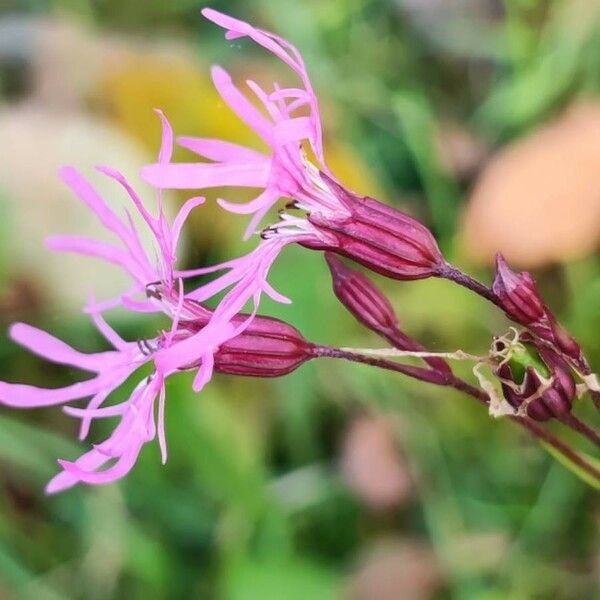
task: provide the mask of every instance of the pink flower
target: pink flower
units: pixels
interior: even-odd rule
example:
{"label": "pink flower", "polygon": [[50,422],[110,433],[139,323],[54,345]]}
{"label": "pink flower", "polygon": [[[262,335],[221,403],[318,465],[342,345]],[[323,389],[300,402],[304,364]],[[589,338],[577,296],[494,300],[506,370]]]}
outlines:
{"label": "pink flower", "polygon": [[[226,38],[231,39],[247,36],[277,56],[299,76],[302,84],[300,88],[276,88],[269,94],[253,81],[247,81],[248,87],[264,108],[263,113],[237,88],[226,71],[218,66],[212,68],[213,83],[224,101],[270,148],[271,156],[233,143],[214,139],[181,137],[177,142],[211,162],[150,165],[143,169],[143,177],[158,188],[201,189],[226,186],[264,188],[260,196],[245,204],[237,204],[221,199],[219,204],[231,212],[254,215],[247,230],[247,236],[254,232],[260,221],[271,207],[282,197],[294,198],[306,209],[328,210],[332,212],[345,211],[344,207],[329,191],[319,175],[319,168],[327,170],[323,158],[322,137],[318,104],[300,53],[288,42],[270,33],[255,28],[246,23],[207,8],[202,11],[204,16],[227,29]],[[309,162],[301,146],[302,142],[307,142],[320,163],[318,168]]]}
{"label": "pink flower", "polygon": [[[195,198],[186,202],[172,223],[168,223],[160,204],[157,218],[150,213],[135,192],[118,172],[103,167],[101,171],[124,187],[154,236],[155,246],[152,253],[145,250],[130,215],[123,221],[108,206],[89,183],[72,168],[63,168],[60,173],[63,179],[119,242],[114,244],[80,237],[59,236],[49,239],[49,246],[56,250],[82,253],[117,265],[130,275],[132,287],[118,298],[98,303],[92,300],[86,309],[98,329],[114,349],[86,355],[42,330],[18,322],[10,328],[10,336],[18,344],[52,362],[69,365],[94,374],[93,378],[58,389],[50,389],[0,381],[0,403],[17,408],[29,408],[58,405],[91,398],[84,408],[65,406],[64,412],[81,420],[80,438],[86,438],[93,418],[119,417],[120,421],[109,438],[73,462],[59,461],[63,469],[47,486],[47,493],[62,491],[78,483],[98,484],[112,482],[124,476],[131,470],[144,444],[158,437],[164,463],[167,455],[164,427],[165,379],[182,370],[195,370],[194,391],[200,391],[215,371],[264,376],[275,376],[292,370],[310,357],[310,347],[296,330],[280,322],[262,317],[253,323],[262,292],[281,302],[290,302],[267,283],[266,275],[273,260],[288,240],[270,240],[247,256],[212,267],[190,271],[179,271],[175,268],[177,244],[187,214],[203,200]],[[172,324],[153,339],[133,342],[126,342],[106,323],[101,312],[119,305],[135,312],[163,311],[170,319]],[[146,363],[153,363],[153,374],[141,379],[130,397],[119,405],[103,406],[109,395]],[[196,274],[226,271],[215,280],[188,293],[183,292],[183,280]],[[164,132],[161,160],[169,159],[170,127],[162,115]],[[225,295],[212,314],[200,304],[224,291]],[[255,308],[250,315],[239,315],[249,300]],[[259,369],[262,358],[267,362]]]}
{"label": "pink flower", "polygon": [[[282,60],[299,78],[302,87],[281,87],[276,84],[269,93],[252,81],[247,81],[248,87],[262,106],[263,112],[237,88],[225,70],[217,66],[212,69],[213,82],[224,101],[270,148],[269,155],[229,142],[213,139],[181,137],[178,143],[198,154],[205,162],[170,164],[164,162],[144,167],[142,174],[146,181],[159,188],[200,189],[226,186],[259,188],[263,191],[253,200],[244,204],[237,204],[223,199],[217,200],[222,207],[233,213],[253,215],[246,231],[246,238],[255,232],[267,212],[282,198],[292,199],[291,207],[305,212],[301,215],[280,211],[280,221],[263,230],[263,238],[300,237],[295,240],[310,248],[331,251],[347,256],[382,274],[397,279],[416,279],[436,275],[445,262],[431,233],[414,219],[372,198],[361,197],[348,191],[333,177],[324,160],[319,107],[304,62],[298,50],[282,38],[211,9],[203,9],[203,15],[225,29],[227,40],[247,36]],[[318,162],[314,165],[308,157],[304,147],[309,147]]]}

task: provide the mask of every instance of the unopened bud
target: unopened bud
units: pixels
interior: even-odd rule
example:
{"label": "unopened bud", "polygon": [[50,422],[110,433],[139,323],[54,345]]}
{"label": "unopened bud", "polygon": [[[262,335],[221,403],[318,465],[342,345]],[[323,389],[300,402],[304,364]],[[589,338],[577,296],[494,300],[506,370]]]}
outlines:
{"label": "unopened bud", "polygon": [[[347,266],[332,253],[326,252],[325,257],[331,272],[334,292],[337,297],[349,312],[361,323],[371,330],[385,338],[397,349],[418,352],[425,351],[424,347],[416,340],[404,333],[400,328],[398,319],[394,310],[388,299],[378,286],[368,277],[364,274]],[[423,359],[435,369],[447,373],[452,371],[443,359],[435,357],[427,357]]]}
{"label": "unopened bud", "polygon": [[326,252],[325,257],[331,272],[334,292],[338,299],[357,320],[376,333],[387,336],[393,330],[398,328],[398,320],[391,304],[387,298],[377,286],[364,274],[348,267],[332,253]]}
{"label": "unopened bud", "polygon": [[321,176],[330,189],[348,210],[349,216],[329,216],[316,212],[309,215],[308,220],[328,241],[309,241],[304,244],[315,249],[329,250],[348,257],[372,270],[390,278],[402,280],[412,280],[426,278],[436,274],[445,263],[434,237],[426,227],[411,217],[400,211],[369,197],[361,197],[349,192],[328,176],[322,172]]}
{"label": "unopened bud", "polygon": [[520,409],[524,404],[528,416],[539,421],[545,421],[551,418],[558,418],[569,413],[576,394],[576,387],[570,368],[558,353],[544,345],[534,344],[532,339],[520,344],[517,348],[513,348],[509,359],[502,362],[495,372],[500,380],[505,398],[514,409]]}
{"label": "unopened bud", "polygon": [[559,324],[553,314],[543,301],[538,291],[537,285],[529,272],[514,273],[499,252],[496,257],[497,270],[492,289],[506,314],[513,320],[528,328],[539,337],[552,343],[562,352],[568,356],[577,359],[581,353],[580,347],[566,331]]}

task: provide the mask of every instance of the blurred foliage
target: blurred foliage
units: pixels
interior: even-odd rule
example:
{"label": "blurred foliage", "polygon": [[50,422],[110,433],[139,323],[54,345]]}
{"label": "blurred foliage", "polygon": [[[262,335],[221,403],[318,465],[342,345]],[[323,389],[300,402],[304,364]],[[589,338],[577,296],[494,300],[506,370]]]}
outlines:
{"label": "blurred foliage", "polygon": [[[191,392],[190,376],[183,374],[169,384],[167,413],[168,465],[161,467],[158,447],[147,447],[131,475],[122,483],[99,489],[76,489],[52,498],[43,497],[43,485],[56,470],[56,457],[73,458],[81,452],[73,422],[56,410],[0,413],[0,599],[214,598],[236,600],[363,598],[580,599],[599,597],[598,504],[596,493],[506,422],[494,422],[468,398],[354,365],[314,362],[285,378],[266,382],[217,377],[199,398]],[[488,154],[532,130],[577,97],[597,94],[600,83],[600,32],[597,3],[586,0],[488,0],[484,2],[428,0],[253,0],[222,0],[211,4],[290,38],[302,51],[321,99],[331,166],[349,186],[407,208],[433,227],[450,257],[461,261],[456,242],[463,203]],[[34,22],[39,17],[80,25],[111,50],[127,43],[129,49],[115,61],[102,61],[75,110],[105,122],[154,155],[160,130],[150,108],[165,108],[178,132],[255,143],[237,120],[224,112],[206,74],[211,62],[223,63],[237,75],[286,76],[283,67],[247,42],[223,43],[221,32],[201,20],[197,0],[0,0],[0,26],[16,16]],[[485,351],[492,335],[507,327],[503,317],[480,300],[439,280],[402,284],[380,281],[395,303],[404,328],[435,350]],[[266,302],[263,311],[293,323],[312,341],[349,346],[379,345],[337,305],[321,255],[289,247],[273,270],[272,283],[295,301],[291,307]],[[388,419],[414,485],[412,498],[387,511],[375,511],[343,477],[341,448],[349,425],[359,416],[376,414]],[[101,342],[81,317],[66,314],[50,301],[27,302],[15,291],[17,279],[35,287],[10,251],[10,211],[34,209],[9,197],[0,180],[0,318],[5,326],[15,317],[44,325],[82,349],[98,348]],[[600,270],[596,256],[536,273],[550,303],[585,346],[595,366],[600,364]],[[238,240],[242,226],[209,203],[194,215],[185,263],[229,257],[248,248]],[[374,578],[369,596],[355,595],[354,582],[377,557],[378,543],[389,540],[424,543],[434,557],[421,568],[441,573],[431,587],[403,594],[417,578],[412,562]],[[70,370],[47,366],[0,337],[0,378],[58,386],[74,376]],[[0,41],[0,106],[7,115],[25,97],[13,65],[26,70],[39,60],[28,33],[7,50]],[[440,134],[450,122],[479,141],[484,155],[461,171],[451,169],[440,154]],[[135,338],[160,326],[156,321],[121,323],[125,335]],[[395,596],[378,595],[378,585],[387,577],[401,582]],[[55,285],[76,285],[73,273]]]}

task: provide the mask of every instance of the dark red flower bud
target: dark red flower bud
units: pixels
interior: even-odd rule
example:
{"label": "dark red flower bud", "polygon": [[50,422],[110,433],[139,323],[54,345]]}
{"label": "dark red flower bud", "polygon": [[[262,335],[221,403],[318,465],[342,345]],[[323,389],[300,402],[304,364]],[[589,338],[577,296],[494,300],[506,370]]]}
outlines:
{"label": "dark red flower bud", "polygon": [[[313,356],[312,350],[313,345],[308,342],[296,328],[278,319],[262,316],[256,316],[248,327],[241,334],[221,345],[215,354],[215,372],[227,374],[265,378],[283,376],[293,371]],[[193,321],[181,321],[180,328],[194,333],[202,329],[207,323],[210,317],[210,312],[206,310],[206,314]],[[242,324],[249,315],[239,315],[232,320],[233,324]]]}
{"label": "dark red flower bud", "polygon": [[398,320],[391,304],[387,298],[377,286],[364,274],[345,265],[332,253],[326,252],[325,257],[331,272],[334,292],[340,301],[357,320],[373,331],[382,335],[387,335],[393,330],[398,328]]}
{"label": "dark red flower bud", "polygon": [[329,188],[347,209],[350,215],[330,217],[316,211],[308,216],[309,222],[331,242],[310,241],[304,243],[307,247],[331,251],[348,257],[372,270],[390,278],[404,280],[412,280],[430,277],[438,272],[445,263],[434,237],[426,227],[411,217],[370,197],[361,197],[349,192],[325,174],[321,173]]}
{"label": "dark red flower bud", "polygon": [[[393,308],[387,297],[373,281],[364,274],[347,266],[332,253],[326,252],[325,257],[331,272],[334,292],[339,300],[357,320],[371,330],[385,338],[397,349],[420,352],[426,350],[420,343],[401,331],[397,317]],[[451,372],[450,368],[443,359],[434,357],[427,357],[423,359],[435,369],[447,373]]]}
{"label": "dark red flower bud", "polygon": [[539,337],[552,343],[565,354],[570,357],[576,359],[580,357],[581,351],[579,345],[559,324],[553,314],[543,301],[539,293],[534,279],[529,272],[516,273],[511,270],[501,254],[497,252],[496,259],[497,270],[492,289],[506,314],[513,320],[525,326]]}
{"label": "dark red flower bud", "polygon": [[552,418],[558,418],[570,412],[576,393],[576,386],[571,370],[566,362],[553,350],[543,345],[534,343],[533,339],[523,345],[523,350],[513,355],[508,361],[501,364],[496,370],[496,374],[500,380],[505,399],[516,409],[527,402],[527,415],[538,421],[545,421]]}

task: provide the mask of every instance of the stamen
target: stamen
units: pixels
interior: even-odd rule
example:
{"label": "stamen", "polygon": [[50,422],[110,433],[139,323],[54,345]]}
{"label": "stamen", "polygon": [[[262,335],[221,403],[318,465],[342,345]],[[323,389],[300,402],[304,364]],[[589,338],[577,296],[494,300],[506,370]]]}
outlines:
{"label": "stamen", "polygon": [[145,356],[151,356],[157,350],[157,346],[151,344],[150,340],[144,339],[140,339],[136,343],[141,353]]}
{"label": "stamen", "polygon": [[160,291],[160,287],[162,286],[162,281],[157,281],[151,282],[145,285],[145,291],[147,298],[154,298],[162,301],[162,295]]}

